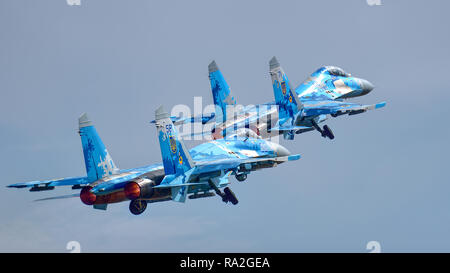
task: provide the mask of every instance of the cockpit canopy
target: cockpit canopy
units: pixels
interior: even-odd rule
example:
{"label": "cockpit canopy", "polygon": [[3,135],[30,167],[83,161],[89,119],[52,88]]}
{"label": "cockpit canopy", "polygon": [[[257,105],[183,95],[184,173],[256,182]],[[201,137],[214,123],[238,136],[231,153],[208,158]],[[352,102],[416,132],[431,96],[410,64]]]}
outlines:
{"label": "cockpit canopy", "polygon": [[334,66],[324,66],[320,68],[315,72],[312,74],[316,74],[327,73],[334,76],[349,77],[352,75],[346,72],[342,69],[338,67]]}

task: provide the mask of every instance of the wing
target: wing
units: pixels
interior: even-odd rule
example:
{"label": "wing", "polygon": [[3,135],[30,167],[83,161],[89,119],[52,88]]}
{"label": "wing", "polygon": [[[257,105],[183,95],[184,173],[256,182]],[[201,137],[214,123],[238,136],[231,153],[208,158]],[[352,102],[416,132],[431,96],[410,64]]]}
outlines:
{"label": "wing", "polygon": [[[100,189],[117,189],[124,186],[127,181],[137,178],[162,169],[162,164],[155,164],[142,167],[130,169],[123,170],[118,174],[113,175],[94,182],[96,190],[100,191]],[[7,186],[13,188],[22,188],[31,187],[30,191],[38,191],[53,190],[57,186],[73,186],[73,189],[78,189],[84,186],[89,185],[88,179],[85,175],[84,177],[73,177],[49,180],[41,181],[35,181],[12,184]]]}
{"label": "wing", "polygon": [[319,101],[309,101],[304,103],[303,116],[313,116],[325,114],[330,114],[333,116],[337,116],[345,114],[353,115],[365,112],[371,110],[381,108],[385,106],[387,102],[383,102],[376,104],[368,105],[364,105],[353,103],[337,101],[327,100],[323,100]]}
{"label": "wing", "polygon": [[145,166],[136,168],[134,168],[121,170],[120,173],[131,173],[129,172],[144,174],[150,173],[154,172],[154,171],[162,168],[162,164],[153,164]]}
{"label": "wing", "polygon": [[298,155],[294,155],[279,157],[272,157],[250,158],[243,159],[239,158],[231,158],[221,159],[213,161],[208,161],[196,162],[196,166],[193,174],[201,174],[210,173],[223,170],[224,172],[233,171],[243,168],[247,170],[251,170],[253,165],[261,164],[274,163],[279,163],[296,160],[300,159],[300,155],[296,154]]}
{"label": "wing", "polygon": [[[211,120],[215,118],[215,113],[211,113],[208,115],[195,116],[187,117],[181,117],[171,116],[170,118],[174,125],[177,125],[191,123],[200,123],[205,124],[209,122]],[[154,123],[157,121],[153,120],[149,123]]]}
{"label": "wing", "polygon": [[270,130],[275,131],[290,131],[294,130],[294,131],[298,130],[302,130],[311,129],[311,127],[305,126],[278,126],[270,129]]}
{"label": "wing", "polygon": [[[88,184],[88,180],[86,176],[82,177],[78,177],[72,177],[56,179],[50,180],[25,182],[8,185],[7,187],[16,188],[22,188],[31,187],[30,191],[36,191],[53,190],[55,186],[80,186],[86,185]],[[75,187],[73,188],[77,188],[79,187]]]}
{"label": "wing", "polygon": [[193,182],[189,183],[189,177],[208,176],[209,174],[213,177],[213,173],[221,172],[217,176],[235,171],[242,168],[251,171],[252,167],[257,164],[277,163],[278,164],[283,162],[296,160],[300,159],[300,154],[287,156],[267,158],[269,157],[261,158],[246,158],[248,159],[230,158],[222,159],[211,161],[199,161],[195,162],[195,166],[191,172],[185,176],[177,176],[169,181],[164,181],[159,185],[154,188],[168,188],[185,186],[200,185],[207,185],[207,182]]}
{"label": "wing", "polygon": [[110,176],[96,182],[97,183],[91,190],[92,193],[97,194],[107,194],[118,190],[123,188],[129,181],[143,176],[147,176],[152,177],[164,174],[164,170],[162,164],[155,164],[137,168],[122,170],[120,174]]}

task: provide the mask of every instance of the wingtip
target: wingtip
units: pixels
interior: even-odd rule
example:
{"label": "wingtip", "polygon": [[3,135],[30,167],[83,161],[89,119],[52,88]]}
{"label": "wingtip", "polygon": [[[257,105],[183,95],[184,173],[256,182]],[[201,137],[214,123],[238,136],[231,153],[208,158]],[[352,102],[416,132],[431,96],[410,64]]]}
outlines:
{"label": "wingtip", "polygon": [[276,57],[274,55],[269,62],[270,69],[273,69],[279,67],[280,65]]}
{"label": "wingtip", "polygon": [[208,69],[209,73],[212,73],[219,70],[219,69],[214,59],[208,66]]}

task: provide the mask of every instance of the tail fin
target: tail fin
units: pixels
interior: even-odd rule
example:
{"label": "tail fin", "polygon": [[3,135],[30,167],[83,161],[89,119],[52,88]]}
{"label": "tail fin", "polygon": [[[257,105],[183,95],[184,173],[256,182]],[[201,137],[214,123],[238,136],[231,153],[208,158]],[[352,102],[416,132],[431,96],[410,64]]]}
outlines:
{"label": "tail fin", "polygon": [[303,107],[295,91],[291,86],[287,77],[275,56],[269,62],[270,69],[270,73],[272,80],[273,89],[276,103],[279,105],[279,120],[295,117],[293,116]]}
{"label": "tail fin", "polygon": [[170,118],[168,113],[160,106],[155,112],[155,121],[158,132],[158,134],[163,162],[165,173],[166,175],[173,174],[183,174],[194,166],[193,162],[188,150],[185,148],[184,144],[178,136],[177,131]]}
{"label": "tail fin", "polygon": [[79,117],[79,132],[81,139],[83,150],[87,175],[89,183],[110,175],[117,173],[118,169],[107,150],[92,123],[85,112]]}
{"label": "tail fin", "polygon": [[[208,65],[210,84],[214,102],[216,106],[216,113],[216,117],[223,116],[223,121],[227,120],[226,119],[226,107],[229,105],[236,105],[236,99],[232,95],[231,90],[224,78],[215,61],[213,61]],[[218,106],[221,110],[217,109]],[[218,111],[222,111],[219,114]]]}

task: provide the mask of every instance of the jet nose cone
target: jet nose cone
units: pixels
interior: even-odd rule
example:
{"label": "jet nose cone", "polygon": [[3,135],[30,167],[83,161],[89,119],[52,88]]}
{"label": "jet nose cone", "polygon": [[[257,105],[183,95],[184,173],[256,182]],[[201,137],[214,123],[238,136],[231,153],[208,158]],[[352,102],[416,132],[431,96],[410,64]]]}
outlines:
{"label": "jet nose cone", "polygon": [[272,147],[274,152],[275,152],[278,157],[287,156],[289,156],[291,153],[286,148],[281,145],[276,143],[272,143]]}
{"label": "jet nose cone", "polygon": [[358,83],[360,86],[363,92],[363,95],[367,94],[374,89],[374,85],[368,81],[364,79],[357,79]]}

